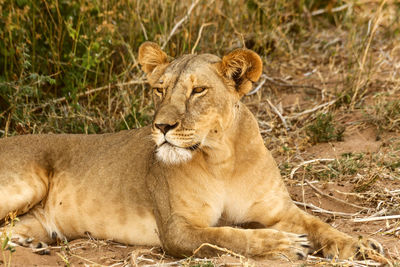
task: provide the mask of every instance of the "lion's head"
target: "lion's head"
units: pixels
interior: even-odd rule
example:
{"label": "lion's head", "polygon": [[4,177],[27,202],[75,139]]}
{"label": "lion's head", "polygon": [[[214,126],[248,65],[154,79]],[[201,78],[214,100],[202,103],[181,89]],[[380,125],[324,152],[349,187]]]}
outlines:
{"label": "lion's head", "polygon": [[220,140],[233,123],[235,115],[235,107],[240,98],[251,90],[253,82],[258,80],[262,72],[262,62],[260,58],[255,52],[245,49],[238,49],[228,54],[221,59],[214,55],[209,54],[193,55],[185,55],[170,62],[167,55],[155,43],[147,42],[141,45],[139,49],[139,62],[142,66],[143,71],[147,74],[148,81],[152,88],[154,101],[156,110],[152,126],[152,134],[157,147],[156,156],[164,163],[177,164],[190,160],[195,152],[206,147],[212,148],[214,143]]}

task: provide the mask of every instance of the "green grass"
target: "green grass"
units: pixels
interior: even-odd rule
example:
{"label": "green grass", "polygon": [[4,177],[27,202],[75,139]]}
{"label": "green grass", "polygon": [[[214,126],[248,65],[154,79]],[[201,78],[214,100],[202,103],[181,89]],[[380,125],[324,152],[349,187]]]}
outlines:
{"label": "green grass", "polygon": [[[174,57],[193,51],[197,53],[209,52],[221,55],[235,48],[245,46],[258,52],[266,62],[278,61],[283,58],[294,58],[311,52],[336,54],[335,46],[326,41],[320,41],[315,34],[327,30],[341,29],[350,33],[345,43],[348,53],[343,60],[347,61],[349,85],[357,82],[358,68],[356,64],[365,48],[368,40],[366,17],[357,13],[365,6],[354,3],[352,8],[336,12],[329,12],[330,8],[338,7],[347,3],[342,1],[252,1],[237,1],[234,5],[227,0],[213,1],[200,0],[188,18],[166,43],[172,29],[187,12],[190,2],[165,0],[161,1],[97,1],[91,0],[77,1],[51,1],[27,0],[5,1],[0,2],[0,109],[0,135],[50,132],[91,133],[110,132],[149,124],[152,114],[151,100],[144,84],[122,85],[130,81],[143,79],[143,75],[137,63],[137,49],[144,40],[151,40],[165,46],[165,52]],[[394,29],[400,24],[396,18],[387,20],[392,25],[385,30],[384,34],[398,34]],[[303,44],[312,42],[321,43],[316,47],[311,47]],[[312,11],[325,10],[323,14],[312,16]],[[207,23],[212,23],[207,25],[199,36],[200,28]],[[86,93],[92,89],[103,88],[93,93]],[[393,6],[385,6],[383,10],[390,10]]]}
{"label": "green grass", "polygon": [[0,260],[0,264],[4,265],[5,266],[11,266],[13,254],[15,252],[15,248],[14,246],[10,244],[11,234],[11,230],[19,219],[16,217],[16,213],[10,213],[4,220],[5,228],[0,228],[1,232],[0,233],[0,249],[2,258]]}
{"label": "green grass", "polygon": [[334,119],[331,113],[320,113],[312,123],[306,127],[306,131],[310,138],[313,143],[333,141],[343,141],[343,134],[346,129],[342,126],[338,125],[332,120]]}
{"label": "green grass", "polygon": [[365,116],[366,120],[370,123],[374,125],[378,129],[379,133],[386,131],[393,131],[400,132],[400,100],[388,100],[379,98],[373,106],[366,109]]}

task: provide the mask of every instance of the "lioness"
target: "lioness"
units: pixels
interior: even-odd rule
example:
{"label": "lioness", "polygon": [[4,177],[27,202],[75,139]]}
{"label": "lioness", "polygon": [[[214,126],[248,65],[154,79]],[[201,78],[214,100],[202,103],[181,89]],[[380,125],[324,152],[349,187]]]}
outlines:
{"label": "lioness", "polygon": [[[0,140],[0,219],[15,210],[21,217],[15,226],[4,231],[11,231],[14,242],[27,246],[42,246],[59,238],[73,239],[86,236],[88,231],[96,238],[113,240],[129,244],[161,246],[168,254],[179,257],[189,256],[204,243],[210,243],[250,257],[272,257],[284,255],[290,258],[304,258],[311,250],[319,250],[327,257],[349,258],[355,255],[361,247],[368,247],[383,253],[382,245],[368,238],[360,242],[301,210],[293,203],[283,183],[274,159],[265,147],[255,118],[246,106],[239,101],[249,91],[262,74],[262,61],[255,52],[245,49],[236,50],[221,58],[211,54],[185,55],[169,63],[169,57],[154,43],[146,42],[139,48],[139,61],[152,88],[156,110],[152,125],[134,130],[102,135],[39,135],[19,136]],[[233,226],[255,221],[262,225],[263,229],[244,229]],[[213,249],[199,249],[199,255],[209,255]]]}

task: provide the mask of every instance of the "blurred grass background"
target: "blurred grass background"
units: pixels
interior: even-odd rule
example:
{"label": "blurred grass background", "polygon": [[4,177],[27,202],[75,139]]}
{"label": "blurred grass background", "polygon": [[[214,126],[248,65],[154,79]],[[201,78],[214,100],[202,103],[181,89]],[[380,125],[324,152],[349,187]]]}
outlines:
{"label": "blurred grass background", "polygon": [[[207,52],[221,55],[233,49],[245,46],[259,53],[264,60],[266,73],[272,73],[281,66],[280,62],[301,60],[324,66],[334,64],[343,67],[343,88],[336,93],[340,104],[354,104],[362,95],[375,61],[370,52],[379,48],[383,42],[392,44],[399,39],[400,21],[400,3],[395,1],[315,0],[290,1],[222,0],[174,1],[170,0],[111,0],[107,1],[89,0],[76,1],[62,0],[0,0],[0,136],[31,133],[97,133],[110,132],[142,126],[151,122],[152,106],[142,73],[137,62],[137,49],[142,42],[150,40],[165,46],[165,51],[173,57],[192,52],[198,53]],[[172,30],[184,16],[188,16],[169,39]],[[188,12],[192,4],[194,10]]]}

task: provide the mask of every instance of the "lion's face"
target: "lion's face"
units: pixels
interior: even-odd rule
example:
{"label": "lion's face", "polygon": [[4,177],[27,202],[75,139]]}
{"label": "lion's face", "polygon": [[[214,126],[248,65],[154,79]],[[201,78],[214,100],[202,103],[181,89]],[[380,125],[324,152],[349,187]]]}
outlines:
{"label": "lion's face", "polygon": [[[159,160],[171,164],[176,164],[188,161],[192,158],[193,154],[205,147],[211,148],[223,137],[224,133],[232,125],[235,114],[235,105],[240,98],[251,89],[251,82],[257,80],[261,72],[261,60],[254,52],[247,50],[236,50],[227,56],[237,52],[236,57],[225,63],[227,55],[222,61],[219,57],[210,54],[194,55],[185,55],[169,63],[165,54],[158,46],[152,43],[144,43],[139,50],[139,60],[144,70],[148,76],[148,80],[152,88],[154,101],[156,109],[152,127],[152,135],[157,147],[156,154]],[[254,74],[254,61],[250,67],[246,61],[246,56],[256,60],[258,73]]]}
{"label": "lion's face", "polygon": [[211,145],[212,140],[217,138],[217,134],[229,126],[233,112],[232,110],[237,97],[218,75],[215,64],[221,60],[213,55],[202,55],[198,56],[186,55],[170,63],[162,73],[157,73],[151,77],[153,92],[156,109],[152,130],[154,140],[157,145],[157,157],[167,163],[177,163],[189,160],[196,151],[207,145]]}

